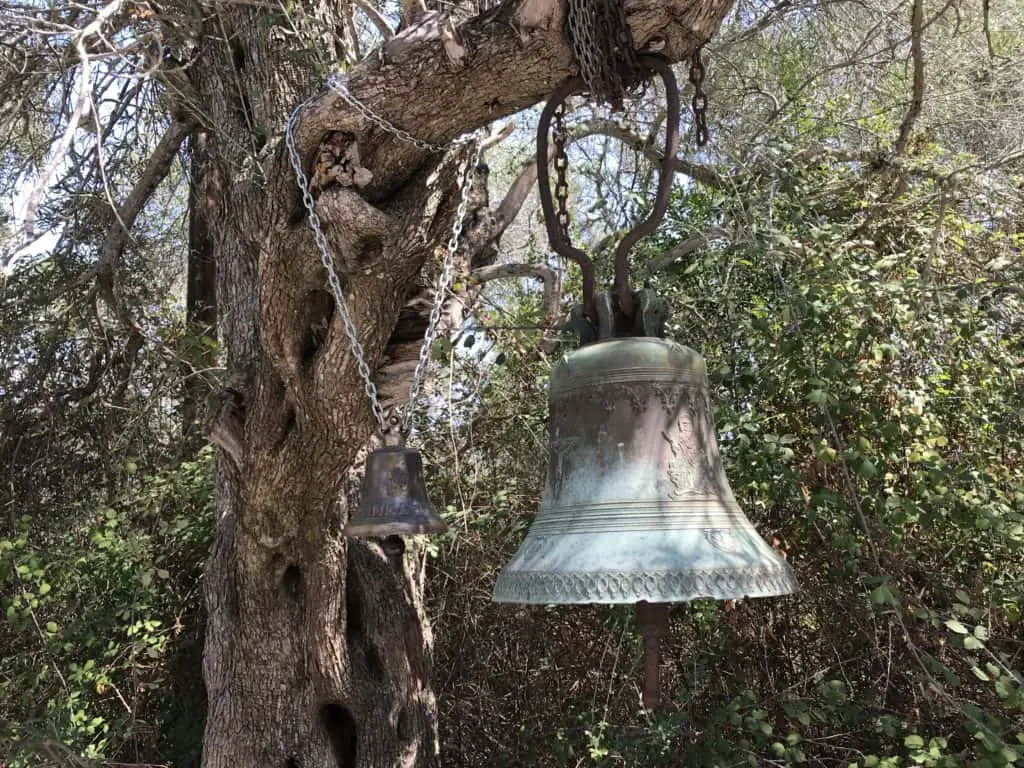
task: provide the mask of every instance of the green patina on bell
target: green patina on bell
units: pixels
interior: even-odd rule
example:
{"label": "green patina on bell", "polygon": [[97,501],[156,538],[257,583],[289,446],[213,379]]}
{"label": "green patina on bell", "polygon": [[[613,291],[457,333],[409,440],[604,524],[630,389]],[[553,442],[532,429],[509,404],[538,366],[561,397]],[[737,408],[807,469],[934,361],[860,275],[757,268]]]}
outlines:
{"label": "green patina on bell", "polygon": [[597,342],[574,352],[553,367],[550,385],[550,452],[546,485],[539,512],[518,552],[497,578],[493,598],[502,603],[668,603],[703,598],[728,599],[785,595],[798,588],[791,568],[758,534],[733,497],[719,454],[709,397],[705,362],[695,351],[670,341],[653,338],[624,338]]}
{"label": "green patina on bell", "polygon": [[347,537],[383,537],[395,535],[429,534],[443,532],[448,526],[435,511],[428,498],[423,473],[422,459],[418,451],[403,447],[386,447],[374,451],[368,456],[361,488],[360,504],[355,514],[350,518],[344,532]]}

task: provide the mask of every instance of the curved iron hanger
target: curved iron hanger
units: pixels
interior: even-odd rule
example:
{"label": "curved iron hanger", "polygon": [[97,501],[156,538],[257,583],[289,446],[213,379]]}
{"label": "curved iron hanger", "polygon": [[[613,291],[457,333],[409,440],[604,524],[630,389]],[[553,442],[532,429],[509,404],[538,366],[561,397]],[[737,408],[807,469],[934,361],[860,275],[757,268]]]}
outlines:
{"label": "curved iron hanger", "polygon": [[[665,86],[667,111],[665,150],[659,173],[659,180],[654,208],[649,216],[627,232],[616,249],[614,287],[620,311],[631,317],[634,312],[634,301],[629,279],[629,253],[639,240],[653,233],[664,218],[668,205],[679,141],[680,99],[677,81],[667,60],[658,55],[642,55],[639,60],[643,68],[660,76]],[[573,245],[568,235],[559,229],[551,193],[548,163],[548,136],[551,120],[555,111],[569,96],[587,91],[583,77],[575,76],[566,79],[556,88],[542,111],[537,130],[537,155],[539,194],[550,245],[556,253],[579,264],[583,282],[584,313],[592,319],[596,318],[595,304],[596,277],[594,263],[583,251]]]}

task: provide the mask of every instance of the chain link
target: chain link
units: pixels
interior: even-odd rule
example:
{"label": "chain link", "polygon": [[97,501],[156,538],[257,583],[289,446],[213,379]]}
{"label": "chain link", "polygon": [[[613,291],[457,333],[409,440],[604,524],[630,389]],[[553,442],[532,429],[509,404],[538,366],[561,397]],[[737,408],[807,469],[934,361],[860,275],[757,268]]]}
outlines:
{"label": "chain link", "polygon": [[570,216],[568,210],[568,202],[569,190],[567,178],[569,163],[566,149],[568,141],[568,136],[565,124],[565,102],[558,105],[553,115],[553,128],[552,133],[555,150],[554,159],[556,178],[554,193],[557,208],[556,212],[558,225],[563,235],[568,238],[570,223]]}
{"label": "chain link", "polygon": [[696,143],[698,147],[704,147],[709,141],[709,132],[707,122],[707,112],[708,100],[703,88],[705,72],[701,56],[701,51],[699,47],[694,53],[691,59],[691,65],[689,73],[689,79],[694,88],[694,93],[691,103],[693,114]]}
{"label": "chain link", "polygon": [[[340,78],[333,76],[329,79],[329,87],[367,119],[397,137],[427,151],[441,151],[450,147],[476,142],[472,160],[461,188],[461,196],[441,272],[435,290],[435,300],[432,307],[424,342],[414,374],[400,437],[403,443],[411,429],[413,408],[424,380],[431,346],[436,337],[443,302],[454,273],[454,258],[463,229],[474,171],[480,160],[482,145],[473,133],[465,135],[448,145],[432,144],[416,138],[373,112],[349,93]],[[346,301],[343,287],[335,266],[310,187],[295,140],[295,131],[301,111],[320,96],[314,95],[297,106],[287,121],[285,139],[291,165],[299,187],[322,264],[355,359],[364,390],[381,433],[388,432],[388,423],[368,364]]]}
{"label": "chain link", "polygon": [[404,416],[401,432],[403,442],[411,432],[414,412],[414,407],[427,372],[431,348],[438,334],[440,317],[454,273],[454,259],[464,226],[473,179],[481,158],[483,143],[478,141],[475,147],[462,184],[460,200],[454,219],[441,270],[435,288],[435,295],[427,327],[409,393],[409,403]]}
{"label": "chain link", "polygon": [[620,110],[625,91],[641,79],[642,72],[626,17],[624,0],[568,0],[566,24],[566,34],[582,76],[593,96],[599,101],[607,101]]}

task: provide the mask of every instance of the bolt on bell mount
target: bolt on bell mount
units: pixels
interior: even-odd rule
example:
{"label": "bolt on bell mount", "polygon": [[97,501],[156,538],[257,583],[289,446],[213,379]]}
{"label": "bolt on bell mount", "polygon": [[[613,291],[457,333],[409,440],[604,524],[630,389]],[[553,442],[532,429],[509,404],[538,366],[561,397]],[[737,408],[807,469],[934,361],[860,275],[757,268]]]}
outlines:
{"label": "bolt on bell mount", "polygon": [[[785,595],[798,588],[791,568],[758,534],[733,497],[718,450],[705,362],[696,351],[662,338],[668,305],[649,291],[631,291],[627,262],[632,246],[655,230],[667,209],[678,143],[679,93],[669,64],[661,57],[645,56],[640,61],[663,79],[667,98],[666,145],[654,208],[650,216],[625,236],[616,250],[614,290],[596,294],[595,268],[588,256],[569,242],[566,215],[555,216],[546,164],[548,127],[567,96],[584,88],[579,77],[563,81],[546,105],[538,127],[538,178],[547,231],[553,250],[581,265],[584,303],[573,311],[583,346],[553,365],[549,389],[549,453],[547,477],[539,511],[518,551],[498,576],[492,598],[499,602],[552,604],[585,603],[634,603],[645,648],[644,706],[651,708],[659,703],[659,641],[668,631],[668,604],[701,598],[728,599]],[[564,163],[559,168],[559,184],[564,186]]]}

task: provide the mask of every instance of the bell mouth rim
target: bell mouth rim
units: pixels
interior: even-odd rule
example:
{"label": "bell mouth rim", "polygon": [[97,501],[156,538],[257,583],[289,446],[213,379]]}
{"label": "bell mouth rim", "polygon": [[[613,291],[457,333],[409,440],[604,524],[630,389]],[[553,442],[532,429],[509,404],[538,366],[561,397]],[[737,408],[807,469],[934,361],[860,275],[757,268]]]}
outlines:
{"label": "bell mouth rim", "polygon": [[671,339],[649,336],[617,336],[595,340],[579,347],[578,349],[590,349],[602,345],[617,342],[645,342],[654,343],[662,345],[670,345],[682,347],[697,352],[683,343]]}
{"label": "bell mouth rim", "polygon": [[587,604],[629,604],[641,602],[683,603],[704,599],[718,600],[780,598],[800,592],[794,568],[779,557],[779,562],[751,567],[723,568],[675,568],[641,571],[608,570],[563,572],[547,570],[513,571],[507,566],[498,575],[491,596],[492,602],[528,605]]}

